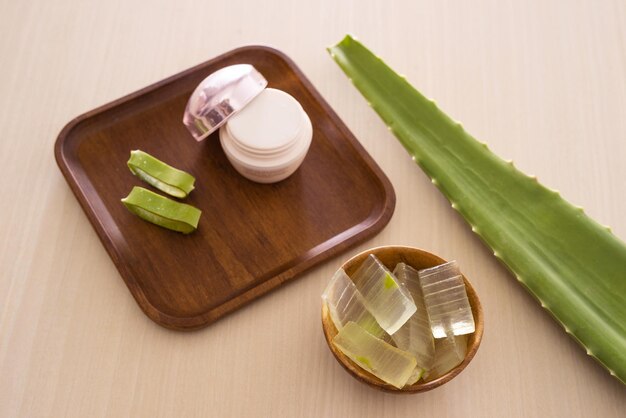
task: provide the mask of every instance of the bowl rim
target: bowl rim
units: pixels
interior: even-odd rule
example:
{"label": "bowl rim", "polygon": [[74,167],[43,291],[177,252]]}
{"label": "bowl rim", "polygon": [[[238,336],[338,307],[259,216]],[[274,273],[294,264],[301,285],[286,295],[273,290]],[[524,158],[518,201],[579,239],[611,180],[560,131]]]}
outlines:
{"label": "bowl rim", "polygon": [[[404,387],[400,389],[383,381],[360,367],[334,346],[332,340],[338,332],[330,316],[328,306],[322,300],[322,328],[326,342],[335,359],[351,376],[368,385],[382,391],[399,394],[421,393],[434,389],[450,381],[464,370],[474,357],[481,343],[484,330],[484,315],[481,303],[475,290],[465,275],[462,273],[475,322],[475,332],[470,334],[466,356],[462,362],[447,373],[429,382],[419,381],[413,385]],[[357,261],[371,254],[378,254],[383,251],[408,252],[417,253],[440,264],[448,261],[434,254],[419,248],[401,245],[387,245],[368,249],[353,256],[342,264],[340,268],[346,269]]]}

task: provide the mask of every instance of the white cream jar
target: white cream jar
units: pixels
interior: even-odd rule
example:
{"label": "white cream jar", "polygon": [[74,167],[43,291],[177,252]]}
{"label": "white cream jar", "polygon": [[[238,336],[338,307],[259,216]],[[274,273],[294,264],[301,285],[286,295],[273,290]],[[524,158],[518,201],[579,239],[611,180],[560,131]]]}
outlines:
{"label": "white cream jar", "polygon": [[267,88],[249,103],[246,107],[229,119],[219,132],[220,142],[227,157],[236,170],[248,179],[262,183],[271,183],[280,181],[288,177],[299,167],[307,153],[312,137],[312,125],[308,116],[297,101],[290,95],[280,90]]}
{"label": "white cream jar", "polygon": [[274,183],[285,179],[295,172],[304,160],[311,143],[313,131],[310,119],[298,101],[286,92],[266,87],[267,81],[251,65],[241,64],[224,68],[210,75],[197,87],[188,102],[183,121],[196,140],[200,141],[219,128],[219,138],[226,156],[236,170],[245,177],[258,183]]}

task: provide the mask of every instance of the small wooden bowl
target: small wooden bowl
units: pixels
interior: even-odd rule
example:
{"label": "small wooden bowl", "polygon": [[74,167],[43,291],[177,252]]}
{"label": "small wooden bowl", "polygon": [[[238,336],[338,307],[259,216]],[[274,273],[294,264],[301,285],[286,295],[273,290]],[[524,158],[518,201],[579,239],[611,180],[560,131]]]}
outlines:
{"label": "small wooden bowl", "polygon": [[[475,322],[475,332],[469,335],[466,358],[459,365],[444,375],[429,382],[418,381],[416,384],[399,389],[386,383],[360,367],[352,361],[333,345],[332,340],[338,332],[332,321],[327,305],[323,302],[322,311],[322,326],[326,341],[336,360],[355,378],[377,389],[388,392],[405,394],[423,392],[430,390],[442,385],[457,376],[469,363],[475,355],[481,342],[484,326],[483,311],[478,297],[474,289],[465,276],[463,276]],[[369,254],[373,254],[392,271],[397,263],[403,262],[418,270],[435,266],[447,262],[435,255],[419,249],[405,246],[386,246],[370,249],[354,256],[341,266],[350,277]]]}

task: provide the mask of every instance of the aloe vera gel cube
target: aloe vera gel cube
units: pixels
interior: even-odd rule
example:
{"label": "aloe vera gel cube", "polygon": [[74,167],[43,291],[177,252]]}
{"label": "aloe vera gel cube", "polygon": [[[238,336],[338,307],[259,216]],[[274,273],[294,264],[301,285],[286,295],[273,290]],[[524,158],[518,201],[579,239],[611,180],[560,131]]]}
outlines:
{"label": "aloe vera gel cube", "polygon": [[464,282],[456,261],[452,261],[441,265],[419,271],[419,277],[434,338],[443,338],[447,336],[468,334],[475,332],[475,325]]}
{"label": "aloe vera gel cube", "polygon": [[350,278],[343,269],[339,269],[333,277],[321,297],[328,307],[333,322],[338,331],[350,321],[354,322],[376,337],[388,336],[365,306],[363,302],[363,298]]}
{"label": "aloe vera gel cube", "polygon": [[398,388],[402,388],[414,373],[416,366],[416,359],[409,353],[399,349],[373,336],[355,323],[349,321],[333,339],[333,344],[348,357],[361,367],[382,380]]}
{"label": "aloe vera gel cube", "polygon": [[409,378],[405,384],[405,386],[410,386],[416,383],[422,378],[426,371],[426,370],[418,365],[414,368],[414,369]]}
{"label": "aloe vera gel cube", "polygon": [[423,377],[425,381],[431,381],[447,373],[461,363],[465,358],[467,350],[467,335],[463,335],[459,336],[450,336],[436,340],[435,344],[436,352],[434,362],[429,370],[424,373]]}
{"label": "aloe vera gel cube", "polygon": [[416,311],[402,327],[391,336],[397,347],[414,355],[417,361],[418,367],[429,369],[432,365],[435,354],[434,340],[419,280],[418,271],[404,263],[398,263],[393,272],[394,276],[409,290],[416,306]]}
{"label": "aloe vera gel cube", "polygon": [[369,255],[353,275],[352,279],[363,298],[365,306],[371,313],[382,328],[389,334],[393,334],[404,325],[417,309],[407,288],[401,285],[391,272],[373,255]]}

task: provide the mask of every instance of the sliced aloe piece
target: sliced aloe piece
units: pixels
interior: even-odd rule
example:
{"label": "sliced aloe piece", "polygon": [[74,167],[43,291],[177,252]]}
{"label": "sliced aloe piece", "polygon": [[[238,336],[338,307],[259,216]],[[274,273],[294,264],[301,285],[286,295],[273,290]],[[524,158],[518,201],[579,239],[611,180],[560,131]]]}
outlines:
{"label": "sliced aloe piece", "polygon": [[455,260],[441,265],[419,271],[419,278],[430,323],[434,338],[443,338],[450,335],[463,335],[475,332],[475,324],[463,279]]}
{"label": "sliced aloe piece", "polygon": [[334,275],[322,295],[322,299],[327,305],[333,322],[339,331],[350,321],[354,322],[376,337],[385,339],[389,338],[388,334],[384,331],[364,305],[362,296],[350,278],[343,269],[339,269]]}
{"label": "sliced aloe piece", "polygon": [[201,214],[200,210],[192,206],[178,202],[157,194],[141,187],[134,187],[129,195],[125,198],[121,200],[128,210],[145,220],[154,224],[179,232],[187,234],[196,230]]}
{"label": "sliced aloe piece", "polygon": [[194,188],[195,178],[189,174],[181,170],[175,168],[140,150],[135,150],[130,152],[130,158],[127,163],[129,168],[133,174],[154,187],[172,196],[179,198],[185,198]]}
{"label": "sliced aloe piece", "polygon": [[401,349],[409,352],[415,356],[419,367],[427,369],[431,367],[434,359],[435,352],[434,341],[421,287],[419,282],[418,271],[404,263],[398,263],[393,272],[394,276],[409,290],[416,306],[416,311],[402,327],[391,336],[397,347]]}
{"label": "sliced aloe piece", "polygon": [[408,290],[400,284],[390,271],[373,255],[369,255],[358,268],[351,278],[362,295],[366,307],[385,331],[390,334],[394,333],[416,312],[416,307]]}
{"label": "sliced aloe piece", "polygon": [[423,377],[426,382],[431,381],[447,373],[461,363],[465,358],[467,350],[467,335],[462,335],[460,336],[450,336],[436,340],[435,345],[435,360],[431,368],[424,373]]}
{"label": "sliced aloe piece", "polygon": [[418,382],[421,379],[425,372],[425,371],[426,370],[419,366],[416,366],[416,367],[411,374],[409,378],[405,384],[405,386],[409,386],[414,384]]}
{"label": "sliced aloe piece", "polygon": [[386,382],[398,388],[402,388],[411,376],[416,366],[416,360],[412,355],[391,345],[372,335],[350,320],[333,339],[333,344],[359,366]]}
{"label": "sliced aloe piece", "polygon": [[494,255],[508,266],[515,276],[586,350],[589,355],[595,357],[618,379],[626,383],[626,252],[626,245],[606,228],[587,217],[581,208],[571,205],[556,192],[541,185],[535,177],[529,177],[491,152],[485,144],[477,141],[429,100],[360,43],[348,36],[336,46],[329,49],[332,56],[416,161],[485,243],[493,249]]}

